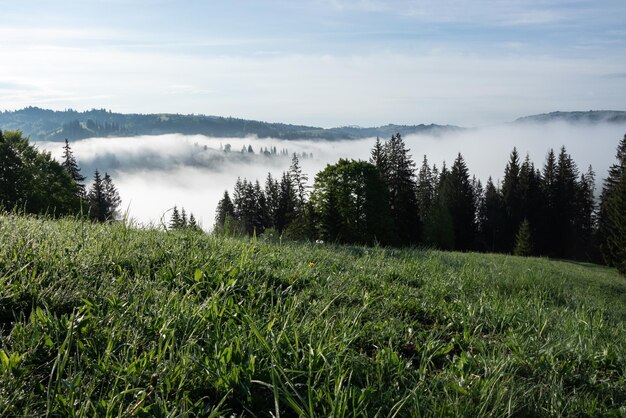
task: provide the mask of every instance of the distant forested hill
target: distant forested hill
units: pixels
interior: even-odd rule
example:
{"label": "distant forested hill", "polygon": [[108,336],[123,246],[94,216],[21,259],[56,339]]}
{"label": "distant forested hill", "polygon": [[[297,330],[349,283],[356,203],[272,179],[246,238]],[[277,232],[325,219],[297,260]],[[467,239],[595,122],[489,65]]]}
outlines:
{"label": "distant forested hill", "polygon": [[582,111],[562,112],[558,111],[554,112],[528,116],[517,119],[514,123],[527,123],[525,122],[538,123],[560,121],[572,123],[600,123],[604,122],[611,123],[626,123],[626,111],[618,111],[604,110],[602,111]]}
{"label": "distant forested hill", "polygon": [[123,114],[101,109],[80,112],[72,110],[58,111],[48,110],[35,107],[29,107],[16,111],[7,111],[0,113],[0,129],[7,130],[19,129],[33,140],[61,141],[65,139],[74,140],[92,137],[115,136],[152,135],[175,133],[188,134],[198,134],[222,137],[240,137],[255,135],[261,138],[304,139],[320,139],[331,140],[354,139],[379,136],[388,137],[398,132],[404,135],[419,133],[435,134],[463,129],[455,126],[445,125],[390,125],[369,128],[355,127],[324,128],[257,121],[225,117],[198,115],[160,114]]}

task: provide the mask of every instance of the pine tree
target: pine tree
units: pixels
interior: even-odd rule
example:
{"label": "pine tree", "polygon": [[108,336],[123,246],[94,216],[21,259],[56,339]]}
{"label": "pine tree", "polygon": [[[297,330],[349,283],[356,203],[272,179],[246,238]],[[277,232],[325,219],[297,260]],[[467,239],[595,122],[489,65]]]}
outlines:
{"label": "pine tree", "polygon": [[479,208],[479,219],[480,241],[486,250],[492,252],[499,252],[504,251],[504,246],[502,242],[503,237],[502,232],[506,226],[506,211],[501,193],[494,184],[490,176],[485,187],[484,197]]}
{"label": "pine tree", "polygon": [[576,254],[577,259],[590,260],[594,258],[595,249],[596,207],[594,194],[595,190],[595,173],[590,165],[587,172],[581,175],[577,187],[575,223],[577,240],[576,245]]}
{"label": "pine tree", "polygon": [[200,228],[197,222],[193,213],[190,213],[189,218],[188,225],[189,229],[194,230],[200,230]]}
{"label": "pine tree", "polygon": [[289,174],[291,181],[296,193],[296,211],[298,215],[302,213],[305,207],[307,196],[307,188],[306,184],[308,180],[308,176],[302,172],[297,155],[294,152],[292,159],[291,165],[289,170]]}
{"label": "pine tree", "polygon": [[426,243],[440,249],[449,250],[454,249],[455,243],[455,234],[452,216],[448,204],[448,200],[452,192],[450,191],[451,187],[450,172],[447,168],[444,161],[441,171],[437,176],[438,180],[433,204],[425,228],[424,234]]}
{"label": "pine tree", "polygon": [[542,210],[543,215],[539,230],[541,235],[535,239],[539,244],[539,252],[544,255],[552,255],[556,254],[558,245],[556,225],[558,221],[557,194],[556,189],[557,185],[556,172],[556,158],[553,149],[550,149],[543,169],[541,178]]}
{"label": "pine tree", "polygon": [[626,275],[626,134],[619,144],[617,150],[617,163],[611,166],[609,170],[608,176],[604,181],[599,214],[599,233],[600,247],[603,257],[607,264],[614,266],[622,273]]}
{"label": "pine tree", "polygon": [[519,188],[521,208],[521,216],[529,221],[531,228],[531,232],[534,238],[537,233],[537,227],[541,224],[541,220],[543,216],[542,210],[543,200],[541,190],[541,177],[527,154],[525,159],[520,168],[519,181]]}
{"label": "pine tree", "polygon": [[427,156],[424,154],[423,162],[417,177],[417,186],[416,191],[418,206],[418,212],[422,225],[426,224],[429,215],[432,208],[436,187],[436,180],[431,169],[428,164]]}
{"label": "pine tree", "polygon": [[85,177],[80,174],[80,169],[78,165],[71,149],[69,143],[67,139],[65,139],[65,144],[63,148],[63,160],[62,165],[76,184],[78,189],[78,196],[83,199],[86,195],[84,182]]}
{"label": "pine tree", "polygon": [[288,173],[283,173],[279,186],[279,197],[276,224],[276,228],[279,234],[282,234],[294,219],[297,213],[296,209],[298,202],[295,190],[291,179]]}
{"label": "pine tree", "polygon": [[578,194],[578,170],[576,165],[569,154],[567,154],[565,147],[562,147],[558,157],[556,169],[555,196],[555,209],[558,216],[555,221],[556,245],[553,251],[557,257],[573,258],[575,256],[577,240],[575,223],[577,202],[576,198]]}
{"label": "pine tree", "polygon": [[452,216],[455,239],[455,249],[462,251],[471,249],[475,239],[476,227],[476,212],[474,192],[469,177],[469,172],[461,154],[459,153],[451,169],[448,179],[450,183],[448,193],[450,193],[446,198],[446,202]]}
{"label": "pine tree", "polygon": [[407,245],[418,243],[420,233],[419,222],[419,209],[416,195],[415,164],[410,155],[400,134],[396,133],[384,146],[384,153],[386,160],[386,166],[382,167],[381,175],[387,186],[389,199],[389,205],[395,227],[394,236],[396,233],[402,244]]}
{"label": "pine tree", "polygon": [[185,228],[188,226],[188,222],[186,212],[183,206],[181,210],[180,221],[180,228]]}
{"label": "pine tree", "polygon": [[106,172],[102,182],[103,188],[104,197],[106,205],[106,219],[115,219],[118,215],[118,208],[121,203],[121,199],[117,190],[109,174]]}
{"label": "pine tree", "polygon": [[174,206],[170,220],[169,227],[174,230],[176,229],[180,229],[182,226],[182,219],[179,211],[177,207],[178,206]]}
{"label": "pine tree", "polygon": [[513,249],[515,235],[522,220],[522,199],[520,187],[520,168],[519,155],[515,147],[510,156],[509,161],[506,166],[501,188],[505,210],[507,215],[505,228],[503,232],[505,235],[504,240],[508,252]]}
{"label": "pine tree", "polygon": [[279,206],[279,189],[280,189],[278,181],[274,180],[271,174],[272,173],[268,173],[265,184],[265,188],[264,192],[266,201],[267,222],[267,226],[272,228],[277,229],[277,221]]}
{"label": "pine tree", "polygon": [[89,214],[91,219],[100,222],[105,222],[107,219],[107,214],[108,210],[107,205],[104,186],[102,178],[97,168],[94,174],[94,181],[88,194],[88,198],[90,206]]}
{"label": "pine tree", "polygon": [[524,219],[520,225],[519,229],[516,235],[515,241],[514,254],[520,256],[531,256],[533,253],[532,237],[530,225],[528,220]]}
{"label": "pine tree", "polygon": [[375,144],[371,152],[370,162],[376,166],[380,173],[384,175],[387,171],[387,160],[385,148],[384,144],[381,142],[379,137],[377,137]]}
{"label": "pine tree", "polygon": [[236,220],[235,209],[234,204],[233,204],[228,191],[224,191],[224,194],[222,198],[218,203],[216,211],[215,224],[214,228],[218,233],[233,232],[231,231],[226,231],[226,225],[230,219],[231,222]]}
{"label": "pine tree", "polygon": [[267,199],[265,195],[264,190],[262,189],[258,180],[256,180],[254,185],[255,207],[254,227],[257,233],[257,234],[261,234],[266,228],[270,226],[270,218],[268,210]]}

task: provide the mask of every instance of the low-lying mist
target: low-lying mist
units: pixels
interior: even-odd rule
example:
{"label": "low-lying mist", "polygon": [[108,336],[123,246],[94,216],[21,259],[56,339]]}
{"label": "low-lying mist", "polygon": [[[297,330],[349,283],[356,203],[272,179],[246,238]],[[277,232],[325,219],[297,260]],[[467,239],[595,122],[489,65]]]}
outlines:
{"label": "low-lying mist", "polygon": [[[310,156],[299,160],[304,172],[308,174],[311,187],[316,173],[341,158],[368,160],[375,139],[340,141],[311,141],[246,138],[212,138],[201,136],[162,135],[118,138],[94,138],[70,143],[72,149],[89,183],[96,168],[111,175],[122,199],[121,210],[134,220],[143,224],[168,222],[174,205],[193,213],[206,230],[213,226],[216,205],[226,189],[231,191],[237,178],[259,179],[263,185],[268,172],[276,177],[289,168],[293,152]],[[613,124],[571,124],[554,122],[542,124],[513,124],[467,130],[440,136],[412,135],[404,138],[418,169],[425,154],[431,166],[434,162],[440,168],[444,160],[449,167],[458,153],[462,153],[471,174],[485,182],[490,175],[497,182],[502,176],[512,148],[516,146],[522,159],[527,153],[537,168],[542,168],[550,147],[556,151],[564,145],[582,172],[591,164],[596,173],[596,190],[600,190],[608,167],[615,162],[616,145],[626,132],[626,126]],[[59,161],[62,156],[62,143],[38,142],[39,148],[47,150]],[[275,147],[277,151],[276,155],[260,154],[261,149],[271,151]],[[280,155],[286,149],[290,155]],[[247,152],[250,145],[254,153]],[[230,152],[223,151],[230,146]]]}

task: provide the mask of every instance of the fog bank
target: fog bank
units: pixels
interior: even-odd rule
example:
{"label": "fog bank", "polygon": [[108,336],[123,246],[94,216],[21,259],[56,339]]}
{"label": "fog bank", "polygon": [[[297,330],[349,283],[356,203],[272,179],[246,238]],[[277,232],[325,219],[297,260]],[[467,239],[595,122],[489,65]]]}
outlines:
{"label": "fog bank", "polygon": [[[168,222],[174,204],[193,213],[206,230],[213,226],[216,205],[225,190],[231,191],[237,177],[264,180],[268,172],[277,177],[290,166],[291,156],[280,156],[281,150],[287,149],[289,153],[313,153],[313,158],[301,158],[301,164],[312,185],[316,173],[341,158],[368,160],[375,138],[345,141],[288,141],[275,139],[241,138],[211,138],[202,136],[162,135],[119,138],[92,138],[71,143],[72,150],[89,182],[95,169],[110,173],[122,199],[122,210],[132,219],[142,224]],[[425,154],[430,163],[441,167],[443,160],[449,166],[460,152],[466,160],[469,170],[484,182],[491,175],[495,181],[501,179],[511,150],[516,146],[522,159],[527,153],[538,168],[542,167],[549,149],[565,146],[582,172],[591,164],[597,173],[596,186],[598,191],[609,166],[614,163],[617,144],[626,132],[626,126],[613,124],[571,124],[557,122],[542,124],[513,124],[473,129],[441,136],[413,135],[404,138],[418,169]],[[63,143],[38,142],[37,147],[50,151],[57,160],[61,160]],[[261,155],[259,150],[277,148],[278,155],[272,156]],[[242,148],[253,147],[254,154],[240,152]],[[232,150],[228,153],[223,150],[228,144]]]}

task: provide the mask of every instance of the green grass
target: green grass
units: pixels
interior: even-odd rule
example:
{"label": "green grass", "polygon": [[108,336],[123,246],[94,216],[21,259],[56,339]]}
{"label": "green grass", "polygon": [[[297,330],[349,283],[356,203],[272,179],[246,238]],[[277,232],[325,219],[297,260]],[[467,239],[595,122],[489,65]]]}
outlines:
{"label": "green grass", "polygon": [[83,416],[399,416],[626,416],[626,280],[613,270],[599,266],[508,256],[290,243],[282,244],[242,239],[219,238],[196,233],[132,229],[121,224],[95,225],[73,220],[52,220],[0,215],[0,416],[24,415]]}

